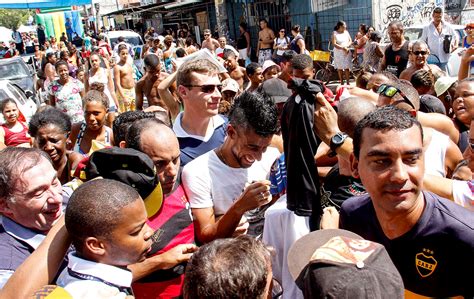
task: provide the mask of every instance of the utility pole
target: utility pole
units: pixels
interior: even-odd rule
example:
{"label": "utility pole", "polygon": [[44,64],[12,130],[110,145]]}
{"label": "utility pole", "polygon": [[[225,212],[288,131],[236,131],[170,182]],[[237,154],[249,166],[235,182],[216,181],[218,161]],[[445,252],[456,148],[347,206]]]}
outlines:
{"label": "utility pole", "polygon": [[218,31],[219,32],[219,36],[225,36],[228,40],[229,38],[228,20],[226,8],[226,4],[224,0],[215,0],[216,15]]}

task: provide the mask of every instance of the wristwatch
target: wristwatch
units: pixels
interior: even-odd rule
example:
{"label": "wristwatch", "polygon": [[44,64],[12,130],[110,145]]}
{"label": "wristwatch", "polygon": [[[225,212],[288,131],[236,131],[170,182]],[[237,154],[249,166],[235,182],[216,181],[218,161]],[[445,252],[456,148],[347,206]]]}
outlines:
{"label": "wristwatch", "polygon": [[338,132],[331,138],[330,143],[330,149],[331,151],[330,156],[335,156],[336,154],[336,149],[342,145],[348,136],[346,133],[342,132]]}

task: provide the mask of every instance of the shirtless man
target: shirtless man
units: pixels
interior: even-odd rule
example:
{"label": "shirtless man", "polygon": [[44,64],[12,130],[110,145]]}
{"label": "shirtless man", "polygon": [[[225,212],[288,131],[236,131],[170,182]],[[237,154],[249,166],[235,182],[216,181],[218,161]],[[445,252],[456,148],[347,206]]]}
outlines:
{"label": "shirtless man", "polygon": [[205,40],[202,42],[202,48],[207,48],[211,53],[215,53],[215,50],[220,47],[220,45],[218,41],[211,36],[211,32],[209,29],[205,29],[203,32]]}
{"label": "shirtless man", "polygon": [[263,65],[264,61],[271,60],[272,56],[272,52],[275,35],[272,29],[268,28],[268,22],[263,18],[260,22],[260,26],[261,30],[259,32],[259,40],[257,45],[258,61],[259,65]]}
{"label": "shirtless man", "polygon": [[[146,72],[144,76],[137,82],[136,87],[136,110],[143,110],[143,97],[145,96],[148,102],[148,106],[159,106],[167,110],[168,109],[164,101],[159,97],[158,90],[158,86],[164,79],[168,77],[168,74],[161,72],[161,66],[160,61],[157,55],[152,54],[148,54],[144,60],[144,64]],[[172,93],[176,92],[175,91],[175,87],[170,87]]]}
{"label": "shirtless man", "polygon": [[133,76],[133,70],[132,66],[128,60],[128,49],[127,45],[123,44],[118,46],[118,50],[120,61],[115,65],[114,70],[114,79],[116,88],[116,92],[117,98],[119,102],[119,106],[120,112],[133,111],[136,109],[135,96],[135,84]]}
{"label": "shirtless man", "polygon": [[244,84],[244,82],[248,81],[245,68],[240,66],[237,61],[237,57],[235,53],[230,49],[225,49],[223,53],[224,65],[225,67],[228,71],[231,78],[238,82],[240,90],[243,90]]}
{"label": "shirtless man", "polygon": [[413,63],[409,67],[402,71],[400,75],[400,79],[404,79],[410,81],[411,77],[412,77],[413,73],[421,69],[431,72],[435,78],[435,79],[446,75],[437,65],[427,63],[428,56],[430,55],[430,51],[427,45],[424,41],[417,41],[413,43],[412,48],[409,55],[412,60],[409,60]]}

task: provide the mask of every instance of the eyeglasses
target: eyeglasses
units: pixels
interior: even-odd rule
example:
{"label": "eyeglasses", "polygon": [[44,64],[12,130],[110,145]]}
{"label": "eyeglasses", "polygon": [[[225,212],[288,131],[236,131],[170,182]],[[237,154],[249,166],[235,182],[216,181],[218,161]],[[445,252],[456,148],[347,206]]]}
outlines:
{"label": "eyeglasses", "polygon": [[280,30],[280,33],[285,33],[285,30]]}
{"label": "eyeglasses", "polygon": [[411,101],[397,88],[386,84],[382,84],[377,91],[378,94],[381,94],[387,97],[392,98],[398,93],[403,99],[403,100],[392,103],[392,105],[396,105],[400,103],[404,102],[408,104],[414,109],[416,110],[416,109]]}
{"label": "eyeglasses", "polygon": [[216,87],[219,92],[223,91],[222,90],[222,84],[215,85],[211,84],[206,84],[204,85],[184,85],[187,87],[200,87],[202,92],[205,93],[212,93],[215,91]]}
{"label": "eyeglasses", "polygon": [[412,51],[412,53],[416,56],[420,55],[421,54],[423,56],[428,54],[428,51]]}

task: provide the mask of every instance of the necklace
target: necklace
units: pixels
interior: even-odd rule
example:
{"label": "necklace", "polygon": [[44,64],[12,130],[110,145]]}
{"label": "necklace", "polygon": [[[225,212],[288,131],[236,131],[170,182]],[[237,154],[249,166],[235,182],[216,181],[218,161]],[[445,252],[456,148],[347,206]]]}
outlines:
{"label": "necklace", "polygon": [[216,154],[221,161],[226,165],[229,166],[229,165],[226,160],[224,156],[223,157],[222,149],[222,145],[216,150]]}

